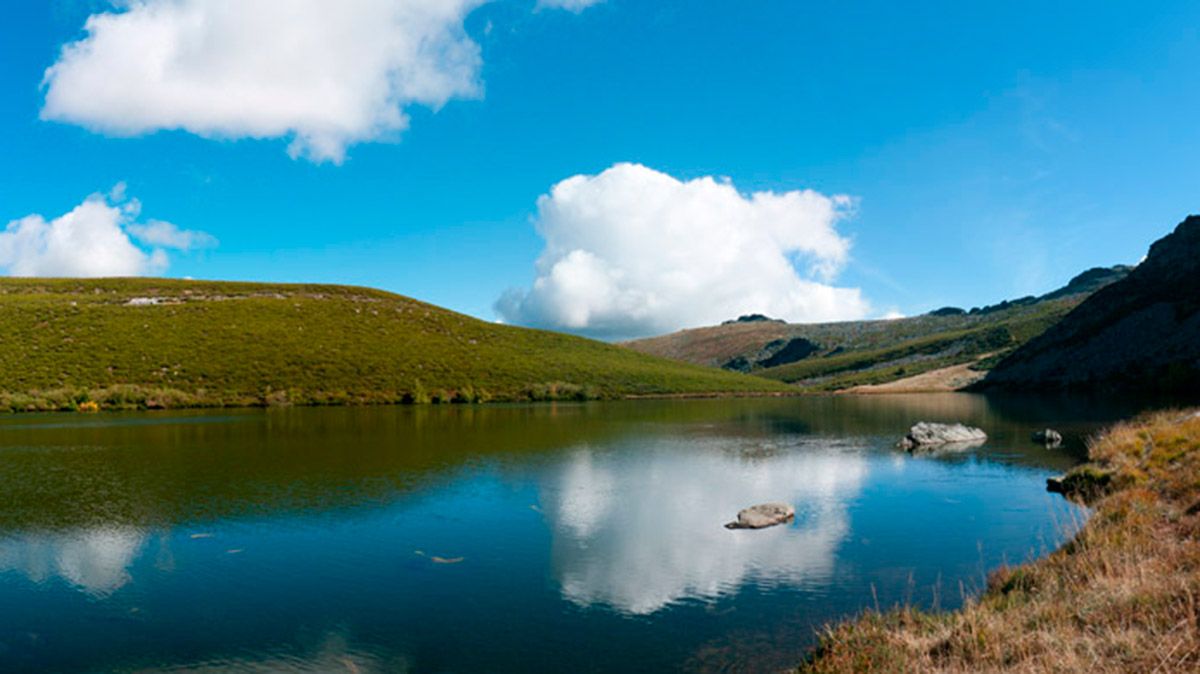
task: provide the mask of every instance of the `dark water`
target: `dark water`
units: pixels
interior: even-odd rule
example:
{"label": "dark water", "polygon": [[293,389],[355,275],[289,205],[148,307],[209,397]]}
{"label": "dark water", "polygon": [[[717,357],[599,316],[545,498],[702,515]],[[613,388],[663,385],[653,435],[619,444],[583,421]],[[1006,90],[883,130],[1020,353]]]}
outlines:
{"label": "dark water", "polygon": [[[1044,479],[1077,462],[1085,435],[1126,410],[1077,401],[992,400],[963,394],[893,397],[621,403],[547,406],[327,409],[77,416],[19,416],[0,419],[0,671],[148,671],[461,672],[763,670],[794,664],[813,643],[815,627],[866,607],[907,602],[953,608],[1003,562],[1020,562],[1054,548],[1084,515],[1044,490]],[[909,457],[890,445],[916,420],[966,421],[990,432],[986,447],[954,457]],[[793,525],[760,531],[728,531],[722,527],[741,507],[769,500],[791,501],[799,513]],[[1068,447],[1049,451],[1029,443],[1029,431],[1048,422],[1067,434]]]}

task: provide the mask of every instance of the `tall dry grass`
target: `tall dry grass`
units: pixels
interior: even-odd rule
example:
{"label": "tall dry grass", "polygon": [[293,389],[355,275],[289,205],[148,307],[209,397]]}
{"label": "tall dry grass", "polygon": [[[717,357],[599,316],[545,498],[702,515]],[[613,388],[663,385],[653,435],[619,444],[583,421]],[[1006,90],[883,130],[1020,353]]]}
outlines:
{"label": "tall dry grass", "polygon": [[1073,540],[1043,560],[993,573],[983,594],[955,613],[929,613],[907,607],[887,612],[872,611],[852,621],[828,629],[811,658],[798,671],[817,673],[868,672],[1087,672],[1097,674],[1135,672],[1200,672],[1200,412],[1175,410],[1158,413],[1112,427],[1089,445],[1090,462],[1068,475],[1069,497],[1088,500],[1094,512]]}

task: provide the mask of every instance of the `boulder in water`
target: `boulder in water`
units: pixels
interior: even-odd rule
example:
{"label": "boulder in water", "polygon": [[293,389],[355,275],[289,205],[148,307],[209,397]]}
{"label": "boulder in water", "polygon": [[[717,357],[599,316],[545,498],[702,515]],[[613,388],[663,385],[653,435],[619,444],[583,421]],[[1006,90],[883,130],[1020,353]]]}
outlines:
{"label": "boulder in water", "polygon": [[725,525],[726,529],[759,529],[784,523],[792,520],[796,514],[793,506],[783,503],[766,503],[744,509],[739,512],[736,520]]}
{"label": "boulder in water", "polygon": [[924,450],[941,450],[945,451],[966,449],[981,444],[987,440],[987,435],[983,430],[961,424],[948,424],[921,422],[913,426],[908,433],[898,444],[900,448],[913,452]]}
{"label": "boulder in water", "polygon": [[1062,435],[1054,429],[1046,428],[1032,433],[1032,441],[1036,443],[1041,444],[1048,448],[1055,448],[1061,446],[1063,439]]}

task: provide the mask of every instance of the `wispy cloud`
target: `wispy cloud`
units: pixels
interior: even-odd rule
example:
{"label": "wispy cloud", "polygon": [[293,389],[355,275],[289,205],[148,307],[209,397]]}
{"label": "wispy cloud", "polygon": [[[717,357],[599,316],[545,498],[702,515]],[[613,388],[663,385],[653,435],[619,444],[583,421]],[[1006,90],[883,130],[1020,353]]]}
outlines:
{"label": "wispy cloud", "polygon": [[602,0],[538,0],[537,8],[541,9],[545,8],[562,9],[578,13],[585,9],[604,1]]}

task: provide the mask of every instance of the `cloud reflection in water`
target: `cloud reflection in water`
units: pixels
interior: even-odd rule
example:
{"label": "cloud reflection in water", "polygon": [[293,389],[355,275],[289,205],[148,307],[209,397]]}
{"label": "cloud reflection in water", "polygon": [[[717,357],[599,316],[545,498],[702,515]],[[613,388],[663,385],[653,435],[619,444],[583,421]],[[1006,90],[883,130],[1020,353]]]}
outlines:
{"label": "cloud reflection in water", "polygon": [[[577,449],[543,485],[543,502],[553,534],[552,564],[564,598],[580,606],[604,605],[630,614],[648,614],[683,599],[712,600],[751,582],[761,584],[800,584],[828,577],[833,571],[837,546],[848,533],[847,502],[858,494],[868,466],[859,446],[794,440],[790,444],[745,438],[662,443],[633,452]],[[729,531],[721,526],[749,505],[780,499],[794,504],[798,514],[794,524],[756,531]]]}
{"label": "cloud reflection in water", "polygon": [[84,592],[97,597],[104,597],[112,594],[130,581],[128,569],[143,546],[145,535],[140,530],[127,527],[87,529],[63,533],[40,533],[21,538],[0,539],[0,572],[16,571],[36,583],[43,583],[54,578],[60,578]]}

